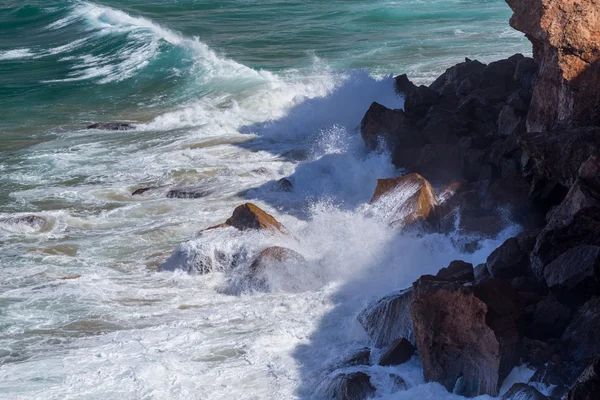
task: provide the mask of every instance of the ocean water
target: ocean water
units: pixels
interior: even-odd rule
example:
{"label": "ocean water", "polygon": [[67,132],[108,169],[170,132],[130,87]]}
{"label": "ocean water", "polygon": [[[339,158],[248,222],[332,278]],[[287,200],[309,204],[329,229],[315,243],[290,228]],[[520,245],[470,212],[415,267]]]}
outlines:
{"label": "ocean water", "polygon": [[[392,74],[407,73],[416,83],[429,83],[448,67],[468,57],[487,62],[531,49],[529,43],[508,25],[510,10],[503,0],[331,0],[183,0],[27,1],[3,0],[0,12],[0,343],[0,399],[321,399],[335,368],[347,354],[370,343],[356,320],[357,313],[376,298],[407,286],[422,273],[434,273],[455,258],[480,263],[500,242],[520,228],[507,223],[507,230],[473,254],[461,254],[454,245],[461,237],[432,235],[421,238],[403,235],[387,226],[385,211],[368,206],[377,178],[398,176],[387,154],[366,154],[356,127],[372,101],[399,109],[404,100],[394,92]],[[354,367],[343,371],[368,370],[381,399],[456,399],[438,385],[424,382],[418,359],[398,367]],[[237,205],[250,200],[273,214],[291,233],[283,236],[222,230],[199,235],[201,229],[224,221]],[[269,245],[289,246],[307,258],[307,266],[269,271],[266,288],[247,287],[246,274],[253,257]],[[215,272],[205,275],[184,272],[192,258],[219,253]],[[133,131],[86,131],[88,123],[122,121],[138,125]],[[192,186],[205,195],[197,199],[166,198],[169,189]],[[32,214],[46,218],[45,225],[33,227],[9,222],[11,218]],[[408,391],[397,392],[388,374],[399,374],[411,385]],[[282,193],[275,182],[288,176],[295,188]],[[130,194],[141,186],[154,188],[137,197]],[[176,248],[167,271],[157,270]],[[236,269],[221,261],[237,256]],[[529,371],[515,371],[516,381]]]}

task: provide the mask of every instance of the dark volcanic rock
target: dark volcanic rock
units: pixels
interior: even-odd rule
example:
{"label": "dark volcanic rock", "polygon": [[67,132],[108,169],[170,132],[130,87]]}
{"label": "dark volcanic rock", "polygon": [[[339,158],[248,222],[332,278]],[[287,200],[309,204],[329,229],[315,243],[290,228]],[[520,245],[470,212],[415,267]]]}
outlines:
{"label": "dark volcanic rock", "polygon": [[599,284],[598,279],[600,275],[600,246],[581,245],[568,250],[544,268],[544,277],[548,286],[562,295],[567,295],[579,299],[586,299],[597,292]]}
{"label": "dark volcanic rock", "polygon": [[293,186],[292,182],[288,179],[287,178],[283,178],[277,181],[277,186],[279,190],[287,192],[291,192],[293,190]]}
{"label": "dark volcanic rock", "polygon": [[398,146],[404,149],[412,149],[417,148],[423,145],[424,141],[415,129],[412,127],[408,118],[402,110],[392,110],[374,102],[366,113],[361,122],[361,135],[365,143],[369,149],[377,149],[382,144],[386,146],[393,153]]}
{"label": "dark volcanic rock", "polygon": [[394,78],[395,82],[395,86],[396,92],[400,94],[404,94],[409,93],[417,89],[417,86],[412,83],[408,78],[409,77],[405,74],[397,76]]}
{"label": "dark volcanic rock", "polygon": [[515,236],[505,241],[500,247],[493,251],[487,259],[486,265],[491,276],[499,278],[513,278],[521,276],[525,276],[530,274],[529,268],[530,264],[529,259],[529,252],[521,248],[519,241]]}
{"label": "dark volcanic rock", "polygon": [[569,392],[566,397],[566,400],[597,400],[600,396],[600,359],[598,359],[588,367],[584,371],[578,379],[576,384]]}
{"label": "dark volcanic rock", "polygon": [[550,298],[548,298],[537,304],[533,317],[533,322],[526,328],[529,338],[545,340],[552,338],[559,338],[566,328],[569,323],[571,315],[570,309],[557,301]]}
{"label": "dark volcanic rock", "polygon": [[426,380],[439,382],[449,390],[461,395],[472,396],[483,394],[496,395],[497,390],[500,362],[500,349],[494,333],[485,323],[487,306],[461,284],[420,279],[415,284],[411,314],[413,320],[416,343],[422,362]]}
{"label": "dark volcanic rock", "polygon": [[142,188],[139,188],[132,192],[132,196],[135,196],[144,194],[144,193],[153,189],[155,188],[153,187],[146,187]]}
{"label": "dark volcanic rock", "polygon": [[118,131],[132,130],[136,128],[134,125],[127,123],[96,123],[88,126],[87,129],[106,130],[120,130]]}
{"label": "dark volcanic rock", "polygon": [[394,341],[390,347],[382,356],[379,362],[379,365],[386,366],[395,365],[399,365],[409,361],[415,352],[415,347],[407,339],[404,338]]}
{"label": "dark volcanic rock", "polygon": [[517,383],[512,386],[502,397],[502,400],[548,400],[548,398],[536,389],[533,387],[523,383]]}
{"label": "dark volcanic rock", "polygon": [[371,383],[370,377],[366,374],[362,372],[354,372],[356,373],[341,374],[333,378],[327,389],[326,395],[328,399],[337,400],[365,400],[375,394],[376,389]]}
{"label": "dark volcanic rock", "polygon": [[393,293],[381,299],[361,312],[358,316],[358,320],[374,343],[377,348],[385,348],[391,346],[396,340],[405,338],[414,344],[414,336],[412,320],[410,312],[413,290],[409,289]]}
{"label": "dark volcanic rock", "polygon": [[414,118],[419,118],[425,116],[429,110],[433,105],[438,104],[440,99],[438,93],[426,86],[422,85],[411,91],[405,94],[405,99],[404,108],[407,114]]}
{"label": "dark volcanic rock", "polygon": [[435,276],[441,279],[452,281],[465,281],[469,282],[474,281],[475,277],[472,263],[468,263],[459,260],[455,260],[450,263],[448,267],[441,269]]}
{"label": "dark volcanic rock", "polygon": [[447,92],[447,87],[456,88],[455,90],[460,91],[462,90],[470,92],[475,88],[479,86],[479,82],[481,78],[481,74],[486,67],[486,65],[476,60],[465,59],[465,62],[457,64],[454,66],[449,68],[429,86],[430,88],[441,94]]}

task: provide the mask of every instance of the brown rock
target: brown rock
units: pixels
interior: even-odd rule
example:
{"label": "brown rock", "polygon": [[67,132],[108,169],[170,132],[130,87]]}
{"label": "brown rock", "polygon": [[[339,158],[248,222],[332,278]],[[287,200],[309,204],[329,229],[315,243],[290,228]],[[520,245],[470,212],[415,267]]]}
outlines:
{"label": "brown rock", "polygon": [[384,366],[398,365],[402,364],[410,360],[414,354],[416,349],[407,339],[403,338],[395,341],[382,356],[378,364]]}
{"label": "brown rock", "polygon": [[243,231],[248,229],[267,230],[282,232],[282,226],[275,218],[252,203],[245,203],[245,204],[238,206],[234,211],[232,215],[225,223],[227,226],[231,226]]}
{"label": "brown rock", "polygon": [[496,395],[497,391],[500,360],[499,344],[493,332],[485,323],[487,306],[461,284],[420,279],[415,284],[414,295],[411,310],[417,347],[420,355],[426,380],[439,382],[449,390],[463,396],[474,396],[483,394]]}
{"label": "brown rock", "polygon": [[540,67],[536,80],[532,102],[527,121],[528,132],[537,132],[555,129],[596,125],[600,125],[600,63],[600,8],[596,0],[567,1],[545,0],[506,0],[515,13],[510,22],[514,28],[525,33],[533,45],[534,58]]}
{"label": "brown rock", "polygon": [[364,400],[374,395],[376,390],[371,383],[370,377],[363,372],[354,372],[356,373],[340,374],[333,378],[327,389],[326,398],[334,400]]}
{"label": "brown rock", "polygon": [[380,203],[385,208],[391,223],[398,223],[404,226],[410,225],[420,220],[437,222],[435,212],[437,205],[437,197],[433,188],[429,182],[422,176],[416,173],[412,173],[397,178],[379,179],[373,196],[370,203]]}
{"label": "brown rock", "polygon": [[251,272],[255,273],[266,269],[271,266],[284,263],[292,263],[300,265],[305,263],[306,261],[304,257],[298,253],[290,249],[277,246],[272,246],[262,251],[259,255],[253,262],[250,267]]}

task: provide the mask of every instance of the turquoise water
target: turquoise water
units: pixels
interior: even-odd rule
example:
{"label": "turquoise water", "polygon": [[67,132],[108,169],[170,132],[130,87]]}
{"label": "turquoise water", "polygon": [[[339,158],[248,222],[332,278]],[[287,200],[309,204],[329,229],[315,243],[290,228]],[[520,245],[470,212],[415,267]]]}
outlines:
{"label": "turquoise water", "polygon": [[[27,1],[3,0],[0,15],[0,273],[0,399],[321,399],[328,377],[324,366],[335,364],[344,353],[369,344],[355,317],[367,303],[459,258],[480,264],[504,237],[491,241],[475,254],[461,254],[450,237],[407,238],[386,225],[385,216],[368,204],[378,178],[399,175],[386,154],[367,154],[356,128],[372,101],[400,109],[404,100],[394,92],[392,74],[407,73],[415,82],[429,83],[449,66],[467,57],[490,61],[530,50],[530,43],[508,26],[509,8],[502,0],[431,0],[311,1],[273,0]],[[417,360],[400,367],[368,367],[382,399],[455,399],[438,386],[425,383]],[[273,271],[269,293],[244,292],[243,279],[252,257],[271,244],[290,247],[311,261],[306,271]],[[250,199],[271,213],[293,233],[285,238],[215,230],[207,241],[197,231],[223,222],[237,205]],[[156,272],[174,250],[189,257],[222,255],[241,259],[240,266],[200,276],[179,272]],[[138,126],[132,131],[85,130],[88,123],[126,120]],[[198,199],[168,199],[169,189],[192,186],[204,194]],[[396,394],[388,373],[402,375],[412,388],[403,394]],[[11,218],[32,214],[45,219],[43,227],[12,223]],[[287,177],[294,183],[292,192],[277,191],[276,180]],[[140,187],[153,188],[139,197],[131,194]]]}

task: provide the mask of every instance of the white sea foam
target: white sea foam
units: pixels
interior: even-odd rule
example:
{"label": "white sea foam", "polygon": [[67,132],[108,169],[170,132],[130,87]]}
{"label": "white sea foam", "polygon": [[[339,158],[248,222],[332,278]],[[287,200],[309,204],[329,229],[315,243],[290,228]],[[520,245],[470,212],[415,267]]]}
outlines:
{"label": "white sea foam", "polygon": [[19,49],[15,49],[11,50],[3,51],[0,52],[0,61],[3,60],[13,60],[31,58],[35,56],[31,49],[25,48],[21,48]]}

